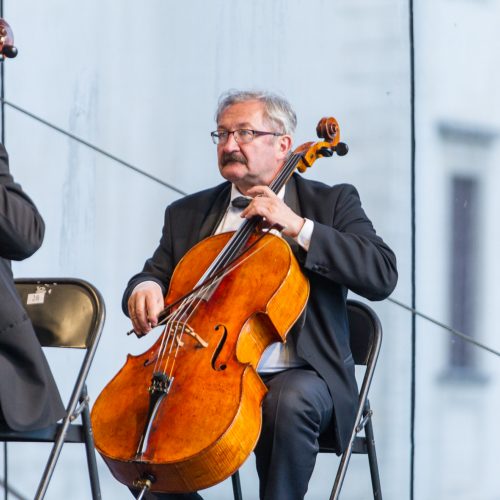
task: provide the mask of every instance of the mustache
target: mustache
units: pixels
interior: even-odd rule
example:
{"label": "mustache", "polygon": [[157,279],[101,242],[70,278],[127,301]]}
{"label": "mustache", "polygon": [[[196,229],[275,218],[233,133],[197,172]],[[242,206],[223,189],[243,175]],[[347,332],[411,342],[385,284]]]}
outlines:
{"label": "mustache", "polygon": [[233,153],[223,153],[221,159],[221,164],[223,167],[229,163],[238,162],[236,163],[241,163],[245,165],[247,165],[247,161],[245,157],[242,155],[235,152],[231,152]]}

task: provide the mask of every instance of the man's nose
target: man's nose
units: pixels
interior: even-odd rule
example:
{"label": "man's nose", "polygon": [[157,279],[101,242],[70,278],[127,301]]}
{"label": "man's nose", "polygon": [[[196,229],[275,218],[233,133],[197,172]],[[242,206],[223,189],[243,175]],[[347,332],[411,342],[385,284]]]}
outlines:
{"label": "man's nose", "polygon": [[235,138],[235,134],[231,132],[228,136],[226,141],[223,146],[224,151],[229,151],[227,152],[239,150],[239,145]]}

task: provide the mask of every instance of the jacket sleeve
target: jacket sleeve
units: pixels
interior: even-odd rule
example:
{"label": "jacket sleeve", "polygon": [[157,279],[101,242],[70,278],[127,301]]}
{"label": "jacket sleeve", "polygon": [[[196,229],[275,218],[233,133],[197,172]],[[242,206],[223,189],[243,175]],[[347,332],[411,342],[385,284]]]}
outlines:
{"label": "jacket sleeve", "polygon": [[4,147],[0,143],[0,257],[11,260],[22,260],[32,255],[42,245],[45,228],[43,220],[32,200],[24,193],[20,185],[15,183],[9,171],[8,156]]}
{"label": "jacket sleeve", "polygon": [[154,281],[160,285],[164,296],[166,295],[174,267],[172,252],[172,243],[170,217],[170,208],[166,207],[164,223],[161,238],[159,244],[152,257],[146,261],[142,271],[131,278],[128,283],[122,299],[122,310],[128,317],[128,300],[134,288],[140,283],[146,281]]}
{"label": "jacket sleeve", "polygon": [[357,190],[351,185],[344,184],[332,188],[326,200],[330,220],[314,220],[314,228],[304,265],[306,269],[319,274],[332,281],[345,286],[354,292],[371,300],[381,300],[390,295],[397,283],[397,276],[396,258],[393,252],[376,233],[370,221],[363,210]]}

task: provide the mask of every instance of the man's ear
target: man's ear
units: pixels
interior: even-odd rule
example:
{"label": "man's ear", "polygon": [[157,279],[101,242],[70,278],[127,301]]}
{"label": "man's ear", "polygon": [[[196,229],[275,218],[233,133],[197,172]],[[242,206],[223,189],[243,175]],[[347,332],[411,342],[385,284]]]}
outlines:
{"label": "man's ear", "polygon": [[292,146],[292,137],[289,135],[283,135],[278,138],[279,140],[279,150],[283,158],[285,158],[288,154]]}

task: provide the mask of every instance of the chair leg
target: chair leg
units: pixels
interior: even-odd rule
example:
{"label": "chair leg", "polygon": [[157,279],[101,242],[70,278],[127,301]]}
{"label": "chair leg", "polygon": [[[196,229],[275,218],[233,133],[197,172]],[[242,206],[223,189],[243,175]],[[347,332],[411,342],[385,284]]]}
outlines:
{"label": "chair leg", "polygon": [[242,494],[241,485],[239,474],[239,471],[236,471],[231,477],[233,489],[234,500],[243,500]]}
{"label": "chair leg", "polygon": [[340,464],[339,465],[330,497],[330,500],[338,500],[343,483],[349,462],[352,452],[353,439],[352,438],[347,448],[342,455]]}
{"label": "chair leg", "polygon": [[8,482],[8,449],[7,442],[4,442],[4,500],[8,500],[8,489],[9,491]]}
{"label": "chair leg", "polygon": [[331,495],[329,500],[338,500],[352,452],[353,443],[356,438],[357,433],[361,431],[364,426],[365,433],[365,439],[370,470],[373,494],[374,500],[381,500],[382,496],[375,445],[369,400],[366,399],[363,409],[362,419],[360,420],[365,423],[360,423],[358,427],[354,429],[348,446],[342,455],[340,464],[337,473]]}
{"label": "chair leg", "polygon": [[[365,428],[365,432],[367,449],[370,471],[373,492],[373,496],[375,500],[382,500],[382,494],[379,474],[378,463],[376,453],[375,442],[374,438],[373,427],[371,417],[369,417],[366,423]],[[368,412],[370,408],[368,401],[367,406]]]}
{"label": "chair leg", "polygon": [[[94,442],[90,419],[88,403],[84,403],[84,407],[81,415],[86,452],[89,475],[91,485],[92,497],[93,500],[101,500],[101,494],[96,458]],[[82,403],[86,400],[87,393],[86,385],[83,386],[80,402]]]}
{"label": "chair leg", "polygon": [[35,495],[35,500],[42,500],[45,496],[56,465],[65,441],[66,435],[72,418],[74,418],[74,413],[78,403],[83,397],[84,389],[83,386],[79,394],[76,387],[72,394],[70,402],[66,411],[66,415],[60,425],[47,463]]}
{"label": "chair leg", "polygon": [[58,459],[61,451],[69,422],[69,418],[65,417],[61,427],[58,432],[58,435],[52,448],[50,456],[45,468],[36,493],[35,496],[35,500],[42,500],[46,493]]}

